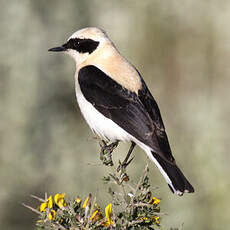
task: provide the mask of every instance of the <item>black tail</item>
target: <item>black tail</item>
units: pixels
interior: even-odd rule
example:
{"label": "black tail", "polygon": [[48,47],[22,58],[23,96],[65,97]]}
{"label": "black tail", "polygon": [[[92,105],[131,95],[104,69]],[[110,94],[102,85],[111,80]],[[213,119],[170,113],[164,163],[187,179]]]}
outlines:
{"label": "black tail", "polygon": [[[154,157],[161,167],[161,170],[157,164],[157,168],[158,167],[165,178],[172,192],[177,194],[180,195],[184,195],[182,194],[186,192],[190,193],[194,192],[194,189],[192,185],[190,184],[181,171],[174,162],[174,164],[172,164],[170,163],[161,158],[159,155],[153,152],[152,153],[153,157]],[[170,180],[169,182],[168,179],[165,177],[168,177]],[[162,170],[163,169],[164,173]],[[166,175],[163,174],[165,173]]]}

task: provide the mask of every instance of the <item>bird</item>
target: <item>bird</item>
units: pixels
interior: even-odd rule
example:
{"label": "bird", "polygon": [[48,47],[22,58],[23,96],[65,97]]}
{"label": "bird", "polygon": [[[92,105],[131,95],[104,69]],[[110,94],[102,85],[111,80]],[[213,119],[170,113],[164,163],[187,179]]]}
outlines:
{"label": "bird", "polygon": [[193,193],[194,189],[177,165],[172,153],[159,108],[155,100],[138,70],[122,55],[110,39],[105,31],[97,27],[87,27],[77,31],[71,35],[63,45],[49,49],[48,51],[66,53],[74,59],[76,64],[75,81],[75,88],[77,101],[81,112],[83,116],[93,132],[103,140],[115,141],[132,142],[130,151],[137,145],[146,152],[147,156],[153,161],[163,176],[172,192],[177,195],[181,196],[185,193]]}

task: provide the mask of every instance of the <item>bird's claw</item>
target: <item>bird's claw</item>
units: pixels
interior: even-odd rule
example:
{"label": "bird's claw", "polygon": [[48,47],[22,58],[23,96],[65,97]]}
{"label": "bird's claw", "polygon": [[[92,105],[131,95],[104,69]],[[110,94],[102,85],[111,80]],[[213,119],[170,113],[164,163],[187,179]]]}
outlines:
{"label": "bird's claw", "polygon": [[119,142],[117,141],[112,143],[108,145],[107,144],[103,139],[100,143],[99,141],[100,147],[101,145],[100,159],[102,160],[103,164],[110,166],[113,166],[112,155],[112,153],[116,147],[117,147]]}

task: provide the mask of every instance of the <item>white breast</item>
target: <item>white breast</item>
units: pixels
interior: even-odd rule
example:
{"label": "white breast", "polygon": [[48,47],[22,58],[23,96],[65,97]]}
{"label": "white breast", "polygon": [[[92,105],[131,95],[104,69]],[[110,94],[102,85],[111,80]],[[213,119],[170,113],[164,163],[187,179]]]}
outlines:
{"label": "white breast", "polygon": [[103,139],[107,139],[111,141],[121,140],[122,141],[128,141],[133,140],[133,137],[111,120],[105,117],[105,116],[95,109],[93,105],[86,100],[82,93],[77,78],[75,84],[76,94],[77,100],[82,114],[88,124],[92,130],[94,132]]}

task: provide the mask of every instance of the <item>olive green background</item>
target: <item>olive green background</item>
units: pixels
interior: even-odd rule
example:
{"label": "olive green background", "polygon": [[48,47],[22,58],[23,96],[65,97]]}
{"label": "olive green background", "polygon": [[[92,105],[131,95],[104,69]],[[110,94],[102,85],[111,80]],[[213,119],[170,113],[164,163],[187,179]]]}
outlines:
{"label": "olive green background", "polygon": [[[163,229],[182,226],[187,230],[226,230],[230,223],[230,179],[230,157],[229,153],[230,141],[229,125],[230,119],[229,87],[230,83],[230,22],[230,2],[223,0],[202,1],[196,0],[173,1],[169,0],[125,0],[97,0],[51,0],[47,1],[43,0],[2,0],[0,10],[0,176],[0,229],[24,230],[33,229],[37,216],[22,206],[22,202],[36,206],[30,195],[44,196],[45,191],[51,194],[59,192],[66,192],[69,198],[79,195],[83,198],[90,192],[97,193],[98,202],[103,205],[111,201],[101,181],[102,176],[107,174],[109,169],[100,165],[98,144],[82,117],[75,99],[74,84],[75,62],[65,55],[46,52],[49,48],[63,44],[72,33],[81,28],[89,26],[98,26],[105,30],[124,56],[130,60],[141,73],[158,103],[161,111],[173,152],[178,164],[194,186],[196,192],[179,197],[172,194],[163,178],[153,164],[150,166],[151,181],[154,186],[159,186],[157,193],[162,199],[161,210],[169,214],[163,218]],[[137,180],[145,164],[145,153],[136,147],[134,160],[129,170],[133,180]],[[123,159],[128,148],[129,144],[121,144],[114,154],[115,160]]]}

